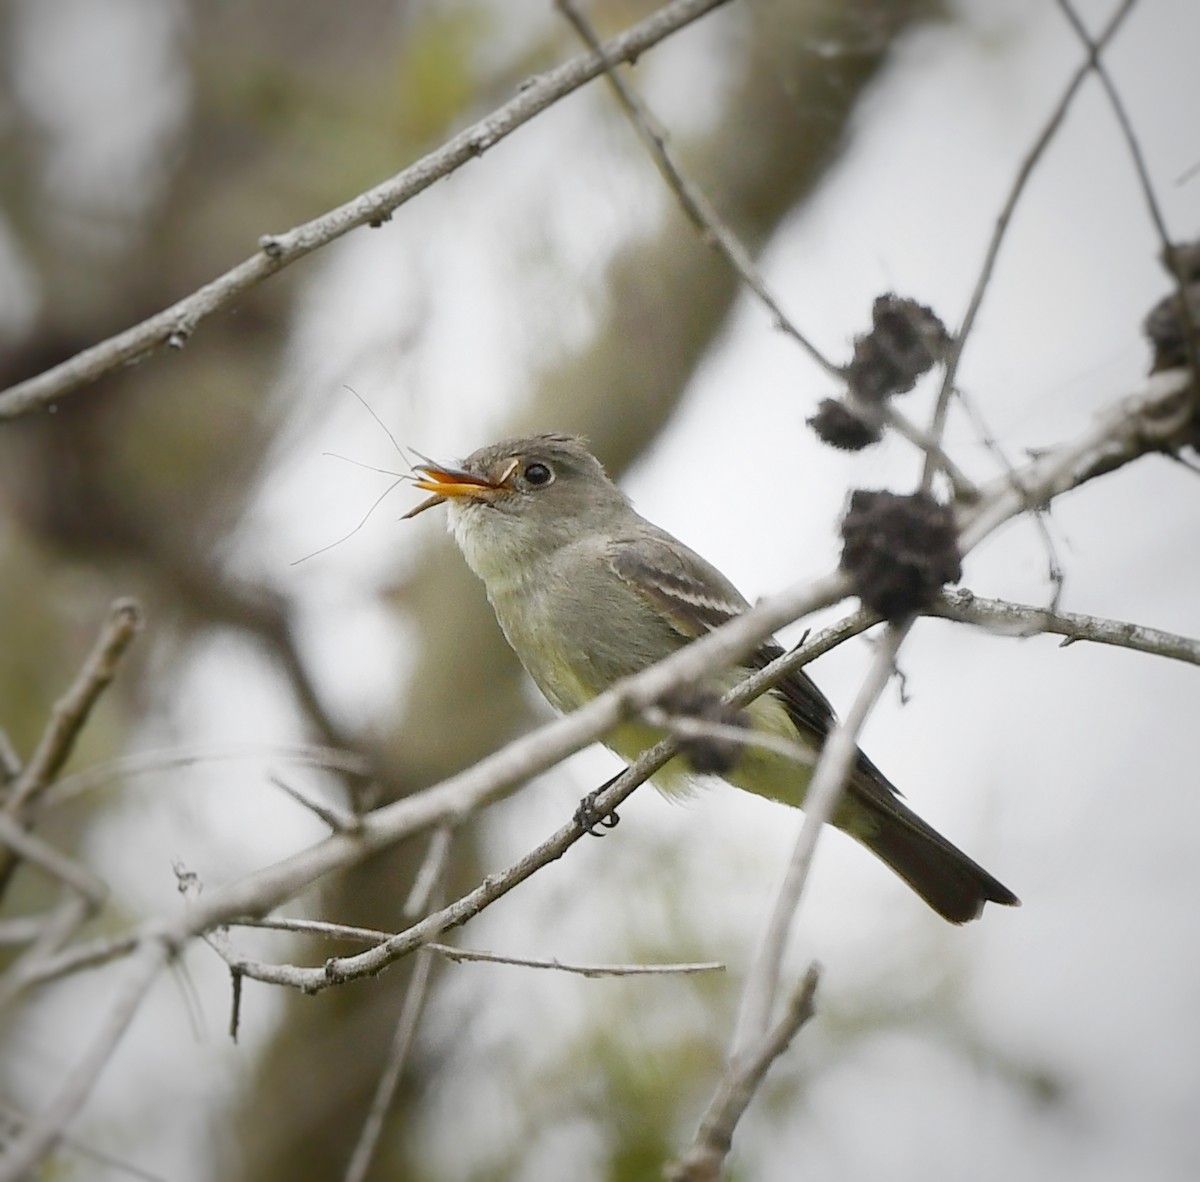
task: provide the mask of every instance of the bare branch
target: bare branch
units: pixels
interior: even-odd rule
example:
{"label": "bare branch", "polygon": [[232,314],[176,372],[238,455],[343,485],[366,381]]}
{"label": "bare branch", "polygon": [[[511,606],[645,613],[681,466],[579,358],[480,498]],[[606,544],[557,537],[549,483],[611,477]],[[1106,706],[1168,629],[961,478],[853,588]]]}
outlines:
{"label": "bare branch", "polygon": [[978,488],[947,453],[939,440],[919,428],[898,411],[890,401],[885,401],[879,409],[884,423],[912,444],[923,451],[942,471],[950,483],[954,497],[965,503],[972,503],[978,500],[980,495]]}
{"label": "bare branch", "polygon": [[1005,521],[1025,510],[1046,505],[1058,495],[1144,455],[1168,447],[1195,412],[1188,371],[1170,370],[1151,375],[1142,391],[1118,401],[1104,411],[1093,426],[1076,439],[1047,450],[1010,475],[1003,475],[983,488],[980,504],[960,510],[960,548],[964,554]]}
{"label": "bare branch", "polygon": [[338,806],[313,799],[292,786],[275,774],[269,774],[268,781],[302,806],[310,811],[327,824],[332,831],[338,833],[353,833],[361,826],[360,818],[355,814]]}
{"label": "bare branch", "polygon": [[780,1021],[752,1048],[732,1062],[703,1116],[692,1144],[682,1157],[667,1166],[664,1176],[671,1182],[718,1182],[731,1147],[734,1130],[753,1098],[772,1063],[784,1053],[799,1030],[815,1014],[814,999],[820,973],[819,965],[813,964],[791,997]]}
{"label": "bare branch", "polygon": [[0,843],[24,860],[33,864],[65,885],[85,901],[89,912],[99,910],[107,900],[108,890],[106,884],[85,868],[22,827],[8,815],[0,813]]}
{"label": "bare branch", "polygon": [[968,589],[960,588],[944,592],[941,602],[930,609],[928,614],[977,625],[1021,637],[1049,633],[1064,636],[1063,646],[1079,641],[1087,641],[1120,647],[1200,665],[1200,640],[1141,625],[1072,612],[1053,611],[1035,606],[979,597]]}
{"label": "bare branch", "polygon": [[812,766],[813,752],[799,743],[768,732],[670,712],[659,706],[653,706],[642,712],[642,717],[649,725],[665,730],[680,739],[716,740],[770,751],[803,766]]}
{"label": "bare branch", "polygon": [[425,913],[429,907],[431,897],[444,878],[453,838],[453,828],[447,824],[434,831],[426,855],[414,879],[413,885],[402,909],[405,918],[414,918]]}
{"label": "bare branch", "polygon": [[857,735],[894,670],[896,654],[911,624],[889,626],[878,648],[870,670],[846,719],[836,724],[825,741],[806,795],[804,820],[766,930],[744,986],[737,1030],[727,1065],[693,1143],[685,1155],[667,1169],[671,1182],[715,1182],[720,1178],[736,1126],[770,1067],[810,1015],[818,976],[817,966],[811,966],[799,990],[794,994],[781,1019],[773,1025],[771,1015],[779,985],[790,930],[823,828],[833,815],[851,771],[857,751]]}
{"label": "bare branch", "polygon": [[[142,626],[142,611],[133,599],[115,600],[95,645],[70,688],[54,705],[49,721],[32,756],[13,781],[2,802],[2,815],[18,826],[28,826],[40,798],[70,755],[77,737],[97,700],[115,676],[119,661]],[[0,896],[4,893],[18,861],[13,843],[9,840],[0,851]]]}
{"label": "bare branch", "polygon": [[244,975],[236,969],[231,969],[230,975],[231,983],[231,1000],[229,1030],[231,1041],[237,1043],[241,1014],[241,1006],[243,994]]}
{"label": "bare branch", "polygon": [[845,719],[836,723],[825,742],[805,796],[804,820],[766,931],[745,985],[732,1061],[757,1044],[771,1027],[771,1016],[793,918],[800,901],[823,826],[832,818],[857,754],[857,738],[871,710],[894,671],[897,652],[911,625],[889,625],[876,651],[872,665]]}
{"label": "bare branch", "polygon": [[577,974],[589,978],[659,975],[687,975],[725,970],[726,966],[720,962],[648,964],[574,964],[553,959],[548,960],[518,957],[428,942],[424,948],[455,962],[485,962]]}
{"label": "bare branch", "polygon": [[[388,1056],[376,1087],[368,1113],[347,1165],[344,1182],[360,1182],[366,1177],[413,1042],[429,993],[433,969],[433,955],[427,946],[418,952]],[[453,832],[447,826],[436,831],[405,906],[405,914],[414,916],[441,902],[444,896],[443,886]]]}
{"label": "bare branch", "polygon": [[113,603],[97,642],[67,693],[55,703],[50,720],[31,758],[17,777],[4,801],[4,812],[11,818],[23,818],[69,757],[79,732],[100,695],[113,679],[120,659],[142,626],[142,611],[133,599],[119,599]]}
{"label": "bare branch", "polygon": [[110,1006],[95,1037],[50,1104],[27,1122],[26,1126],[8,1146],[0,1164],[0,1182],[24,1182],[38,1164],[60,1140],[66,1127],[86,1100],[97,1078],[108,1062],[158,973],[169,958],[170,946],[166,941],[148,938],[141,942],[130,962],[116,999]]}
{"label": "bare branch", "polygon": [[272,917],[252,918],[248,917],[230,920],[225,926],[253,928],[323,936],[327,938],[348,940],[358,942],[375,943],[390,938],[394,933],[383,930],[344,925],[321,921],[288,917]]}
{"label": "bare branch", "polygon": [[166,346],[181,347],[203,319],[285,267],[362,225],[378,226],[390,219],[396,209],[441,179],[482,154],[564,96],[586,84],[604,71],[606,61],[634,61],[645,51],[728,0],[673,0],[604,45],[603,58],[591,51],[529,81],[512,100],[393,177],[319,217],[283,233],[263,235],[258,252],[178,302],[137,325],[0,394],[0,421],[43,407],[115,370]]}
{"label": "bare branch", "polygon": [[[952,342],[946,361],[944,375],[929,433],[933,438],[942,439],[950,399],[953,394],[961,358],[992,277],[999,252],[1013,215],[1033,171],[1059,130],[1083,82],[1093,67],[1090,56],[1075,72],[1046,124],[1021,163],[1006,200],[999,215],[962,323]],[[1124,0],[1103,31],[1095,47],[1096,55],[1109,43],[1121,26],[1136,0]],[[929,490],[934,472],[934,463],[931,455],[927,458],[921,487]]]}
{"label": "bare branch", "polygon": [[384,1069],[377,1086],[368,1115],[354,1148],[344,1176],[346,1182],[361,1182],[369,1170],[382,1129],[414,1040],[417,1027],[428,996],[434,958],[429,949],[422,949],[417,957]]}
{"label": "bare branch", "polygon": [[6,732],[0,727],[0,795],[21,772],[21,762]]}
{"label": "bare branch", "polygon": [[[328,961],[321,969],[299,969],[292,966],[262,966],[239,962],[246,973],[264,981],[314,992],[352,979],[375,974],[443,932],[464,923],[560,856],[584,834],[580,827],[572,821],[504,872],[488,876],[478,887],[446,907],[386,941],[358,955]],[[860,612],[830,629],[824,630],[801,648],[776,660],[771,665],[747,679],[725,698],[731,705],[744,705],[797,668],[873,622],[874,616]],[[597,812],[602,815],[615,809],[641,784],[666,763],[676,750],[674,742],[668,739],[647,750],[596,799]],[[697,641],[656,668],[661,669],[712,638]],[[649,670],[623,684],[641,684]],[[748,614],[753,614],[774,603],[768,599]],[[560,724],[554,723],[534,735],[543,735]],[[583,710],[587,711],[607,695],[602,695]],[[710,636],[716,636],[732,625],[726,625]],[[579,718],[583,711],[578,711],[567,718]],[[509,751],[526,740],[519,740]]]}
{"label": "bare branch", "polygon": [[[180,942],[235,917],[265,913],[333,869],[346,869],[382,848],[441,824],[452,823],[509,793],[516,786],[588,744],[630,714],[644,708],[677,685],[684,684],[716,668],[735,664],[775,631],[797,617],[837,601],[846,593],[847,579],[839,573],[794,587],[764,600],[746,613],[684,648],[661,663],[617,684],[578,711],[549,723],[427,791],[396,801],[365,815],[359,834],[336,834],[311,847],[233,883],[210,890],[169,931]],[[578,836],[578,828],[569,825],[564,832]]]}
{"label": "bare branch", "polygon": [[0,1010],[29,987],[53,981],[86,969],[98,967],[117,959],[127,956],[136,949],[144,937],[140,929],[113,937],[100,938],[70,947],[54,956],[46,957],[27,965],[22,961],[10,967],[0,979]]}
{"label": "bare branch", "polygon": [[[63,1136],[60,1140],[61,1144],[79,1157],[87,1158],[110,1170],[126,1174],[143,1182],[167,1182],[163,1177],[96,1149],[73,1138]],[[7,1132],[5,1125],[12,1129],[21,1128],[27,1123],[27,1117],[9,1105],[0,1103],[0,1146],[7,1142]]]}
{"label": "bare branch", "polygon": [[[1057,0],[1060,8],[1089,54],[1089,63],[1100,81],[1129,150],[1136,174],[1163,252],[1163,259],[1169,261],[1172,256],[1172,242],[1139,141],[1124,103],[1101,56],[1102,45],[1092,39],[1070,0]],[[1184,295],[1184,279],[1172,265],[1170,269],[1180,293],[1179,311],[1186,327],[1184,346],[1192,373],[1200,382],[1200,356],[1197,343],[1197,326],[1194,321],[1191,302]]]}
{"label": "bare branch", "polygon": [[[686,974],[724,970],[725,966],[719,962],[656,964],[574,964],[557,960],[516,957],[487,951],[467,949],[436,943],[428,943],[422,946],[454,962],[471,962],[478,961],[541,969],[547,969],[593,977],[645,975]],[[279,917],[269,917],[261,919],[232,920],[228,927],[248,927],[318,935],[333,938],[378,943],[392,938],[396,933],[318,921]],[[239,964],[243,972],[245,965]]]}
{"label": "bare branch", "polygon": [[373,770],[368,760],[360,753],[327,746],[300,744],[292,745],[279,744],[266,746],[193,747],[145,751],[111,760],[61,777],[49,788],[43,798],[44,808],[58,807],[117,778],[126,778],[205,763],[237,760],[263,756],[296,764],[339,772],[352,777],[368,778]]}
{"label": "bare branch", "polygon": [[667,185],[676,196],[683,211],[701,233],[705,242],[719,252],[769,312],[775,326],[796,341],[812,360],[833,377],[843,377],[843,370],[828,360],[812,342],[793,324],[771,292],[748,251],[734,232],[724,221],[700,188],[686,176],[671,150],[666,132],[618,70],[619,60],[602,45],[590,23],[572,0],[556,0],[556,4],[592,51],[603,59],[607,80]]}

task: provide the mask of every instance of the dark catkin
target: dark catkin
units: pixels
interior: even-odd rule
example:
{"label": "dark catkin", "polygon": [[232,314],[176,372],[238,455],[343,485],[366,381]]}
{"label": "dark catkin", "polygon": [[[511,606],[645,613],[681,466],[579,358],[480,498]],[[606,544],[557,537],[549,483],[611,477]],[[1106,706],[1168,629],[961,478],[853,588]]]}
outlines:
{"label": "dark catkin", "polygon": [[854,395],[865,402],[880,402],[891,396],[911,390],[919,378],[947,355],[951,339],[942,322],[930,308],[912,300],[889,294],[876,298],[872,310],[873,326],[871,332],[856,338],[853,358],[846,370],[847,384]]}
{"label": "dark catkin", "polygon": [[[723,702],[719,694],[694,686],[683,686],[662,697],[658,704],[667,714],[720,725],[748,728],[750,720],[744,711]],[[731,739],[715,735],[677,736],[677,742],[680,752],[688,761],[693,770],[699,774],[723,775],[732,770],[742,755],[744,744]]]}
{"label": "dark catkin", "polygon": [[819,405],[815,414],[806,421],[823,442],[839,450],[857,451],[879,442],[882,436],[881,426],[869,422],[843,403],[834,399],[825,399]]}
{"label": "dark catkin", "polygon": [[855,592],[864,605],[889,620],[896,621],[928,605],[946,583],[960,580],[962,572],[954,516],[950,509],[923,492],[906,496],[884,491],[857,490],[851,496],[849,508],[842,522],[843,551],[841,565],[853,580]]}

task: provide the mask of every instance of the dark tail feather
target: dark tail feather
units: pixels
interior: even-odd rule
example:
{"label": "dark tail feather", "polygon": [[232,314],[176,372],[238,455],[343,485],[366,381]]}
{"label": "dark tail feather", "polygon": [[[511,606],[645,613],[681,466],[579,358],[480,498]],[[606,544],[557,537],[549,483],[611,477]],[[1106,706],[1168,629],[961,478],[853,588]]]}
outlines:
{"label": "dark tail feather", "polygon": [[950,922],[960,924],[978,918],[986,902],[1019,907],[1020,901],[1011,891],[894,797],[882,799],[872,791],[852,794],[855,805],[866,808],[874,822],[866,833],[856,833],[860,841],[893,870],[932,908]]}

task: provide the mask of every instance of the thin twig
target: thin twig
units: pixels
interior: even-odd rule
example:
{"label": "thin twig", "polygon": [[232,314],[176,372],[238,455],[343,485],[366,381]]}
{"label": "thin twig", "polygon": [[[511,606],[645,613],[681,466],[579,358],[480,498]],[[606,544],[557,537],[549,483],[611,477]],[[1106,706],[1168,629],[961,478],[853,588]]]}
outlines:
{"label": "thin twig", "polygon": [[[49,720],[33,754],[12,783],[3,799],[2,814],[19,825],[28,827],[40,798],[69,757],[78,735],[97,700],[113,679],[121,658],[142,626],[142,610],[133,599],[118,599],[113,603],[96,643],[67,692],[55,703]],[[10,844],[0,850],[0,897],[4,893],[18,860]]]}
{"label": "thin twig", "polygon": [[25,829],[9,816],[0,812],[0,846],[59,881],[69,892],[51,912],[39,917],[34,936],[28,947],[0,976],[0,1007],[15,994],[21,985],[38,966],[58,952],[80,925],[102,908],[108,897],[108,889],[105,883],[85,868]]}
{"label": "thin twig", "polygon": [[793,919],[805,885],[821,831],[833,815],[852,770],[857,752],[857,738],[869,713],[895,670],[896,654],[911,625],[889,625],[879,643],[867,675],[845,719],[835,724],[825,742],[804,799],[804,820],[767,927],[746,982],[732,1060],[757,1044],[771,1027],[771,1016]]}
{"label": "thin twig", "polygon": [[389,938],[395,934],[388,931],[300,918],[269,916],[260,918],[247,917],[230,920],[225,926],[253,928],[323,936],[332,939],[340,939],[358,942],[375,943]]}
{"label": "thin twig", "polygon": [[229,1034],[232,1042],[237,1043],[240,1024],[244,979],[244,974],[238,969],[230,969],[231,995]]}
{"label": "thin twig", "polygon": [[25,1127],[8,1146],[0,1162],[0,1182],[25,1182],[45,1156],[53,1150],[70,1122],[88,1097],[97,1078],[108,1062],[159,972],[170,956],[170,945],[164,940],[144,939],[127,966],[126,977],[103,1019],[99,1030],[53,1100],[41,1111],[29,1119]]}
{"label": "thin twig", "polygon": [[89,913],[99,910],[108,899],[108,888],[104,882],[81,865],[21,826],[8,815],[0,812],[0,843],[22,859],[34,865],[69,888],[85,901]]}
{"label": "thin twig", "polygon": [[894,670],[897,652],[911,624],[890,625],[877,649],[873,664],[845,720],[835,724],[825,741],[806,795],[804,820],[760,946],[743,989],[738,1025],[726,1068],[691,1147],[666,1173],[673,1182],[715,1182],[721,1175],[737,1123],[750,1104],[770,1065],[785,1049],[811,1012],[818,974],[817,966],[811,966],[801,987],[793,995],[780,1020],[773,1023],[772,1012],[781,978],[788,937],[823,827],[833,815],[853,768],[859,731]]}
{"label": "thin twig", "polygon": [[[164,1177],[141,1168],[97,1149],[74,1138],[64,1136],[59,1140],[63,1146],[80,1157],[89,1159],[110,1170],[121,1172],[145,1182],[166,1182]],[[15,1128],[23,1127],[29,1121],[26,1116],[9,1105],[0,1102],[0,1120]],[[0,1127],[0,1146],[4,1145],[7,1139],[6,1135]]]}
{"label": "thin twig", "polygon": [[54,705],[50,719],[33,754],[14,782],[4,801],[4,811],[10,817],[19,819],[25,816],[69,757],[77,737],[96,701],[113,679],[120,659],[142,627],[142,611],[133,599],[119,599],[113,603],[96,643],[70,688]]}
{"label": "thin twig", "polygon": [[994,599],[983,598],[964,588],[945,591],[940,601],[926,614],[976,625],[1021,637],[1047,633],[1064,636],[1063,647],[1079,640],[1120,647],[1200,665],[1200,640],[1133,623]]}
{"label": "thin twig", "polygon": [[181,347],[201,321],[280,270],[356,228],[384,224],[399,207],[441,179],[481,155],[563,97],[602,74],[606,61],[633,61],[644,52],[728,0],[672,0],[604,45],[604,59],[591,51],[527,82],[513,99],[393,177],[315,219],[283,233],[263,235],[258,252],[178,302],[137,325],[83,351],[68,360],[0,394],[0,420],[42,408],[114,370],[142,358],[166,345]]}
{"label": "thin twig", "polygon": [[[387,1058],[365,1120],[347,1166],[343,1182],[362,1182],[369,1169],[413,1043],[421,1015],[429,996],[434,956],[426,946],[418,952]],[[429,889],[410,894],[409,904],[416,902],[423,908],[434,901],[433,892],[437,891],[437,902],[441,901],[442,887],[451,837],[449,829],[437,830],[425,863],[426,875],[432,875]]]}
{"label": "thin twig", "polygon": [[21,771],[22,763],[6,731],[0,727],[0,799],[10,783],[15,780]]}
{"label": "thin twig", "polygon": [[435,830],[432,836],[424,859],[414,879],[413,885],[402,909],[402,915],[407,919],[423,915],[429,908],[432,896],[444,879],[453,840],[453,826],[445,825]]}
{"label": "thin twig", "polygon": [[644,710],[641,717],[650,725],[667,731],[678,739],[716,740],[769,751],[797,764],[811,767],[815,761],[815,752],[799,743],[771,733],[688,715],[672,713],[657,705]]}
{"label": "thin twig", "polygon": [[[950,400],[953,394],[960,362],[991,280],[1001,247],[1013,215],[1033,171],[1060,128],[1082,84],[1093,66],[1090,59],[1078,67],[1041,132],[1022,161],[998,218],[960,328],[952,340],[945,364],[944,374],[929,432],[934,439],[942,439]],[[1124,0],[1105,28],[1096,46],[1097,54],[1108,44],[1119,29],[1136,0]],[[934,459],[930,455],[926,461],[921,487],[927,491],[931,486],[934,470]]]}
{"label": "thin twig", "polygon": [[322,820],[334,833],[353,833],[362,825],[359,816],[336,805],[312,799],[272,772],[267,778],[270,783]]}
{"label": "thin twig", "polygon": [[965,554],[1008,519],[1026,510],[1048,504],[1055,497],[1134,460],[1168,446],[1195,411],[1188,371],[1176,369],[1150,375],[1141,391],[1109,405],[1090,428],[1071,441],[1046,450],[1011,475],[1003,475],[984,487],[979,504],[958,510],[960,550]]}
{"label": "thin twig", "polygon": [[601,43],[590,23],[572,0],[555,0],[557,6],[591,50],[603,59],[607,80],[667,185],[676,196],[682,209],[700,232],[704,241],[718,251],[771,314],[775,327],[792,337],[819,366],[832,376],[844,377],[843,370],[828,360],[786,315],[770,290],[748,251],[734,232],[724,221],[700,188],[684,173],[669,144],[667,136],[655,117],[618,70],[619,61]]}
{"label": "thin twig", "polygon": [[[526,958],[435,943],[425,943],[424,947],[454,962],[484,962],[558,971],[592,977],[675,974],[688,974],[724,970],[725,966],[719,962],[648,964],[574,964],[554,958]],[[232,921],[228,927],[247,927],[319,935],[327,938],[359,941],[375,944],[394,937],[396,933],[381,930],[284,917],[266,917],[261,919],[245,919]],[[235,959],[237,971],[246,974],[246,962]]]}
{"label": "thin twig", "polygon": [[76,945],[27,965],[20,962],[11,966],[0,979],[0,1010],[29,987],[46,983],[88,969],[95,968],[127,956],[136,949],[144,938],[141,929],[111,937],[100,938]]}
{"label": "thin twig", "polygon": [[[1094,41],[1070,0],[1057,0],[1061,10],[1088,52],[1091,65],[1105,92],[1129,151],[1148,210],[1162,248],[1164,261],[1172,262],[1172,241],[1144,156],[1141,145],[1125,105],[1101,56],[1101,45]],[[1197,327],[1192,314],[1192,306],[1185,293],[1185,281],[1173,264],[1169,268],[1179,294],[1179,311],[1186,330],[1184,344],[1190,369],[1196,380],[1200,383],[1200,358]]]}
{"label": "thin twig", "polygon": [[939,440],[915,425],[889,402],[884,402],[880,408],[883,422],[912,444],[924,452],[928,458],[932,458],[948,479],[955,497],[961,502],[972,503],[978,500],[980,494],[977,486],[959,467],[946,451]]}
{"label": "thin twig", "polygon": [[373,770],[369,761],[360,753],[327,746],[278,744],[235,746],[174,748],[141,752],[116,758],[58,778],[43,796],[44,808],[57,808],[118,778],[122,779],[201,764],[264,757],[337,772],[362,779],[371,776]]}
{"label": "thin twig", "polygon": [[553,959],[542,959],[518,957],[428,942],[423,948],[455,962],[483,962],[570,973],[592,978],[662,975],[688,975],[725,970],[726,966],[720,962],[673,963],[656,964],[648,963],[626,964],[575,964]]}
{"label": "thin twig", "polygon": [[814,1001],[820,974],[819,966],[813,963],[791,996],[779,1022],[748,1052],[731,1062],[701,1120],[692,1144],[680,1158],[669,1164],[664,1173],[669,1182],[716,1182],[720,1179],[736,1127],[773,1062],[785,1052],[800,1029],[815,1014]]}
{"label": "thin twig", "polygon": [[[978,438],[986,450],[994,457],[1011,488],[1020,493],[1021,487],[1016,465],[1012,463],[1005,451],[988,426],[974,399],[961,390],[958,393],[959,404],[974,426]],[[1030,517],[1041,538],[1047,557],[1047,576],[1053,588],[1052,607],[1056,609],[1065,587],[1065,574],[1058,558],[1057,548],[1046,521],[1044,507],[1034,506],[1030,510]]]}

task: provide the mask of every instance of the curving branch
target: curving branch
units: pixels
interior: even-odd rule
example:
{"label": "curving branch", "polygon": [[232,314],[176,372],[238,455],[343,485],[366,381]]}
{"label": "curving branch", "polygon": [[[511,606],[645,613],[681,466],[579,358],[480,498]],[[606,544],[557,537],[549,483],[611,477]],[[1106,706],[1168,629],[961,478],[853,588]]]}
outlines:
{"label": "curving branch", "polygon": [[602,55],[590,51],[528,82],[513,99],[393,177],[319,217],[287,231],[262,236],[257,253],[164,310],[36,376],[0,392],[0,420],[41,409],[118,368],[141,359],[165,345],[181,349],[202,320],[285,267],[363,225],[379,227],[403,204],[488,150],[550,106],[605,72],[606,62],[633,62],[647,50],[729,0],[674,0],[605,44]]}
{"label": "curving branch", "polygon": [[[1085,60],[1075,71],[1046,123],[1021,163],[997,220],[961,325],[953,339],[929,432],[931,437],[941,440],[962,356],[988,289],[1010,223],[1028,182],[1040,160],[1058,133],[1082,85],[1100,54],[1118,32],[1136,0],[1122,0],[1121,5],[1113,14]],[[923,488],[929,489],[935,469],[934,454],[929,453],[923,475]]]}
{"label": "curving branch", "polygon": [[[115,676],[120,660],[142,627],[142,610],[133,599],[119,599],[111,605],[109,615],[93,648],[68,691],[55,703],[49,720],[33,754],[0,798],[0,813],[15,826],[28,827],[41,798],[69,757],[79,734],[96,702]],[[0,897],[4,894],[19,857],[16,847],[11,840],[0,849]]]}
{"label": "curving branch", "polygon": [[1042,634],[1054,634],[1064,637],[1061,648],[1082,640],[1119,647],[1200,665],[1200,640],[1129,622],[981,597],[964,587],[944,592],[940,602],[929,609],[929,615],[975,625],[1004,634],[1022,638]]}
{"label": "curving branch", "polygon": [[722,1079],[700,1122],[694,1141],[680,1158],[666,1167],[665,1175],[669,1182],[716,1182],[722,1175],[737,1124],[753,1099],[769,1068],[787,1049],[800,1029],[815,1014],[815,995],[821,968],[813,963],[789,999],[782,1017],[749,1052],[738,1058]]}
{"label": "curving branch", "polygon": [[835,377],[844,377],[844,371],[826,358],[813,342],[795,326],[772,293],[745,245],[720,216],[703,191],[685,174],[668,141],[666,133],[635,91],[617,69],[618,62],[606,52],[590,23],[573,0],[556,0],[557,6],[590,49],[603,59],[605,72],[610,86],[664,180],[675,196],[681,208],[707,242],[723,256],[741,280],[771,314],[774,325],[790,337],[827,373]]}

